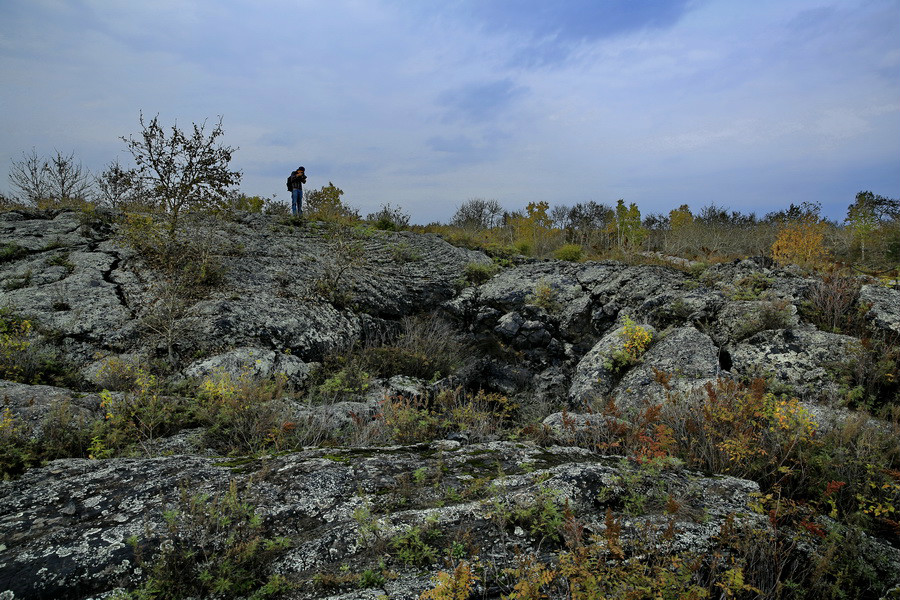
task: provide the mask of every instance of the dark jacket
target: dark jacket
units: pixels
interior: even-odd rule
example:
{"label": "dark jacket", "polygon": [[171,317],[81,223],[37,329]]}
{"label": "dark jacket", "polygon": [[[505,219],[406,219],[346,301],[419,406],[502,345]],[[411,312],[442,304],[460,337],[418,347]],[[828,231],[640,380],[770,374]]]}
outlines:
{"label": "dark jacket", "polygon": [[287,180],[287,188],[289,192],[295,189],[302,189],[302,184],[306,183],[307,179],[306,174],[298,175],[294,171]]}

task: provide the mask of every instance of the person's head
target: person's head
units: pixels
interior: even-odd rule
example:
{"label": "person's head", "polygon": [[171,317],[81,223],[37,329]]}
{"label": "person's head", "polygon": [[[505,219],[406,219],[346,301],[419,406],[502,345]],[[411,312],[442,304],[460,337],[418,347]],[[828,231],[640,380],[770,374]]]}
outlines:
{"label": "person's head", "polygon": [[297,172],[301,174],[304,174],[305,172],[305,168],[302,166],[301,166],[297,168]]}

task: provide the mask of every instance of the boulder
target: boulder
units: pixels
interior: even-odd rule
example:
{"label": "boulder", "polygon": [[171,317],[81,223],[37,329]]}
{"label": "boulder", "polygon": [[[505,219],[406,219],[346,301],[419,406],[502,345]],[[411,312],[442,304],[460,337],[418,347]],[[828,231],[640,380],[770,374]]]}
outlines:
{"label": "boulder", "polygon": [[628,371],[617,384],[611,393],[618,407],[630,412],[648,404],[666,403],[672,395],[688,396],[696,389],[717,378],[720,371],[718,350],[709,336],[691,327],[683,327],[667,332],[651,345],[638,364]]}
{"label": "boulder", "polygon": [[821,331],[811,327],[762,331],[745,340],[727,348],[728,357],[732,373],[746,377],[767,377],[805,398],[815,398],[826,399],[833,395],[838,385],[828,371],[847,364],[860,350],[860,342],[853,337]]}
{"label": "boulder", "polygon": [[200,379],[220,373],[225,374],[236,380],[244,375],[259,379],[270,379],[280,375],[285,376],[287,381],[295,385],[303,385],[316,364],[309,364],[297,357],[289,354],[275,352],[270,349],[252,348],[238,348],[229,352],[194,362],[184,370],[184,376]]}
{"label": "boulder", "polygon": [[[587,352],[577,364],[568,392],[568,398],[570,405],[578,407],[591,404],[610,395],[615,388],[621,376],[616,370],[612,361],[615,354],[623,349],[624,345],[623,334],[626,326],[622,325],[606,335]],[[643,324],[644,328],[653,335],[657,332],[650,326]]]}
{"label": "boulder", "polygon": [[859,295],[859,303],[870,306],[865,316],[872,326],[886,333],[900,334],[900,290],[873,284],[868,284],[861,287]]}

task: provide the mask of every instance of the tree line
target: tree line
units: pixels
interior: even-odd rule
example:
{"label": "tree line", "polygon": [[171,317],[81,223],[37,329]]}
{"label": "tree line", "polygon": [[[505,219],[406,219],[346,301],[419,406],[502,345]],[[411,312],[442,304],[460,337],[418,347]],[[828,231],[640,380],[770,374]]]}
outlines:
{"label": "tree line", "polygon": [[[350,224],[365,221],[381,229],[415,229],[439,233],[452,242],[503,255],[515,253],[541,257],[556,256],[573,260],[584,258],[618,258],[654,253],[699,260],[758,255],[811,266],[824,261],[847,261],[876,270],[896,269],[900,262],[900,201],[867,191],[858,192],[841,222],[823,218],[820,204],[803,202],[759,217],[754,213],[741,213],[713,203],[694,212],[686,203],[665,213],[641,214],[639,207],[620,198],[614,206],[594,201],[552,206],[546,201],[531,202],[522,210],[505,210],[497,200],[475,198],[462,202],[449,222],[413,227],[404,209],[387,205],[364,218],[341,198],[343,191],[331,182],[317,190],[307,190],[305,196],[308,217]],[[169,235],[174,237],[181,215],[186,212],[261,211],[283,213],[286,206],[276,200],[244,195],[237,190],[242,174],[228,166],[236,149],[222,143],[224,132],[221,117],[209,128],[206,122],[182,129],[177,126],[162,127],[158,115],[149,120],[140,114],[141,133],[121,138],[134,163],[124,167],[117,159],[95,176],[73,155],[58,151],[43,157],[33,149],[12,162],[9,177],[14,197],[0,196],[0,206],[69,207],[101,206],[125,211],[152,212],[163,214]]]}

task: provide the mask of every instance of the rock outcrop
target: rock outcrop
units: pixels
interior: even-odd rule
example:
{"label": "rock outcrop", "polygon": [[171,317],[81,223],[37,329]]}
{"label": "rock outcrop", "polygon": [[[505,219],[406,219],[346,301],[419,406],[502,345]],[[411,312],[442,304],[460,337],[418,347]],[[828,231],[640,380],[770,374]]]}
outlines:
{"label": "rock outcrop", "polygon": [[[484,253],[453,247],[437,236],[384,232],[246,213],[228,222],[197,221],[197,235],[212,252],[219,276],[201,292],[165,303],[173,282],[126,242],[114,214],[18,210],[0,214],[0,305],[34,324],[31,339],[66,369],[71,388],[0,381],[0,419],[21,425],[21,436],[39,439],[50,415],[64,407],[67,419],[102,423],[106,417],[101,394],[116,365],[167,364],[170,383],[180,390],[216,373],[265,379],[281,374],[295,391],[307,389],[320,366],[348,347],[397,343],[404,318],[434,312],[449,320],[466,343],[466,357],[452,373],[374,378],[360,389],[339,388],[329,403],[315,404],[298,394],[282,407],[295,424],[315,423],[332,445],[261,457],[219,457],[196,424],[144,448],[145,458],[61,459],[28,470],[17,480],[0,482],[0,600],[27,598],[109,598],[117,588],[133,588],[146,578],[148,565],[165,551],[172,518],[192,497],[220,497],[234,489],[256,510],[267,533],[289,541],[267,570],[295,584],[290,598],[417,598],[447,561],[476,556],[484,568],[476,595],[493,600],[511,592],[504,574],[524,551],[544,558],[564,550],[569,539],[539,521],[570,518],[571,535],[600,539],[619,526],[626,551],[705,554],[724,552],[725,533],[745,530],[766,541],[778,536],[776,517],[764,514],[757,482],[686,470],[676,459],[643,464],[576,447],[582,432],[625,428],[641,408],[691,396],[719,378],[767,378],[770,388],[797,396],[830,427],[850,416],[832,408],[847,388],[842,378],[866,346],[858,337],[817,330],[800,309],[814,280],[753,258],[686,272],[670,266],[524,260],[476,286],[466,284],[467,266],[492,262]],[[342,445],[341,433],[378,423],[398,429],[417,427],[415,421],[387,421],[381,405],[391,399],[426,406],[455,389],[501,393],[505,409],[532,416],[530,441],[503,441],[462,431],[428,443],[400,446]],[[899,292],[875,285],[864,285],[857,304],[874,336],[900,333]],[[860,551],[883,580],[898,579],[900,550],[864,535]],[[648,345],[624,361],[626,322],[648,335]],[[840,526],[810,523],[814,535],[840,534]],[[401,548],[413,533],[418,545],[413,558]],[[797,552],[815,553],[818,540],[809,538]],[[619,407],[614,416],[598,414],[607,404]],[[374,572],[370,582],[351,575]]]}

